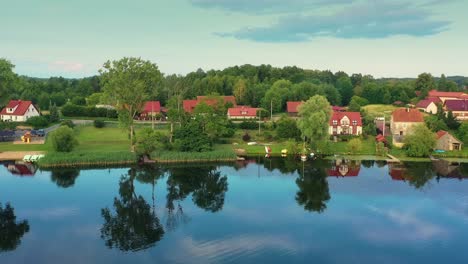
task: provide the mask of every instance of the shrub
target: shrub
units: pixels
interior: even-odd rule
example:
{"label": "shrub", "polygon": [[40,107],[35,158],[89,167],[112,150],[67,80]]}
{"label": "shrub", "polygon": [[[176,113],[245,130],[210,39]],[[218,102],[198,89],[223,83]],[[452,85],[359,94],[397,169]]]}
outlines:
{"label": "shrub", "polygon": [[246,142],[250,141],[251,140],[251,136],[246,132],[242,137],[243,141]]}
{"label": "shrub", "polygon": [[413,128],[412,134],[405,137],[404,142],[405,143],[404,147],[406,150],[406,154],[411,157],[425,157],[429,156],[432,150],[436,143],[436,138],[435,134],[431,131],[424,125],[418,125]]}
{"label": "shrub", "polygon": [[276,125],[276,133],[279,138],[290,139],[296,139],[300,137],[301,133],[297,126],[297,124],[295,120],[286,116],[282,116],[278,121]]}
{"label": "shrub", "polygon": [[63,106],[61,110],[63,115],[63,116],[72,117],[100,117],[117,118],[118,116],[117,111],[115,110],[103,108],[97,108],[93,106],[83,106],[71,104],[72,103],[67,103],[67,104]]}
{"label": "shrub", "polygon": [[361,151],[362,149],[362,141],[358,138],[352,138],[347,144],[347,150],[352,153],[355,154]]}
{"label": "shrub", "polygon": [[52,104],[49,108],[50,113],[49,120],[51,123],[58,122],[59,120],[59,115],[57,107],[55,104]]}
{"label": "shrub", "polygon": [[168,138],[161,133],[150,128],[144,128],[138,134],[136,138],[136,150],[139,155],[149,155],[155,151],[160,150],[167,149],[168,142],[169,142]]}
{"label": "shrub", "polygon": [[258,125],[257,122],[251,121],[244,121],[240,123],[239,126],[240,129],[246,129],[251,130],[258,129]]}
{"label": "shrub", "polygon": [[61,126],[66,126],[70,128],[74,128],[75,126],[75,124],[71,121],[73,120],[65,120],[61,122]]}
{"label": "shrub", "polygon": [[37,116],[29,118],[26,122],[27,124],[33,126],[35,129],[47,127],[47,126],[49,123],[48,119],[42,116]]}
{"label": "shrub", "polygon": [[74,148],[74,147],[78,145],[78,142],[75,137],[74,133],[72,129],[66,126],[61,126],[56,130],[52,132],[50,136],[50,140],[52,141],[52,145],[55,151],[60,152],[71,152]]}
{"label": "shrub", "polygon": [[209,136],[203,131],[202,124],[195,120],[191,120],[186,124],[178,129],[174,133],[174,137],[175,141],[174,146],[179,150],[185,152],[200,152],[207,151],[211,150],[212,145]]}
{"label": "shrub", "polygon": [[94,120],[94,121],[93,123],[95,128],[101,128],[105,127],[105,122],[102,120]]}

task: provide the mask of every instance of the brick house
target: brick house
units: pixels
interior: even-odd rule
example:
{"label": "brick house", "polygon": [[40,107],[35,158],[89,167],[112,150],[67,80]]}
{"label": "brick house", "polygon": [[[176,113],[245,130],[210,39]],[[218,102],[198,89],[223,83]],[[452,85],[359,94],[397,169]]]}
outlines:
{"label": "brick house", "polygon": [[461,150],[462,148],[463,143],[448,132],[442,130],[437,132],[437,136],[436,149],[438,149],[448,151]]}
{"label": "brick house", "polygon": [[393,111],[391,118],[390,124],[390,128],[393,136],[393,144],[398,147],[403,147],[403,142],[404,136],[411,134],[413,127],[420,124],[424,124],[424,119],[422,113],[418,109],[408,108],[401,108]]}

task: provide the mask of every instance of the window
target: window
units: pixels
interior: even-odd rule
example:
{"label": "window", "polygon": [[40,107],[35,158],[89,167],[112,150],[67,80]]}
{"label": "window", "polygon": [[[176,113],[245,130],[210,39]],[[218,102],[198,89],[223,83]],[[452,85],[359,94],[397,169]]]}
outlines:
{"label": "window", "polygon": [[335,124],[335,127],[338,123],[338,121],[337,120],[333,120],[332,122],[334,126]]}
{"label": "window", "polygon": [[352,122],[355,127],[357,125],[357,121],[355,120],[352,121]]}

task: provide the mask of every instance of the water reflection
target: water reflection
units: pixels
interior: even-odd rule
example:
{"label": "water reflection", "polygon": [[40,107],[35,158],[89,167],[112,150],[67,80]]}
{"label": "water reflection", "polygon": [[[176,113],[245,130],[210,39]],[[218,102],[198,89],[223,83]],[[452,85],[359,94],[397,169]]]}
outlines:
{"label": "water reflection", "polygon": [[12,175],[23,176],[33,176],[36,172],[37,168],[34,164],[30,163],[22,162],[8,162],[3,164]]}
{"label": "water reflection", "polygon": [[105,240],[106,245],[110,248],[117,248],[123,251],[137,251],[149,248],[155,245],[155,243],[162,239],[164,231],[155,210],[149,205],[141,195],[137,195],[134,185],[134,181],[137,174],[134,169],[130,169],[128,174],[121,177],[119,184],[119,197],[115,197],[113,206],[115,213],[114,215],[108,207],[101,210],[102,217],[104,218],[104,223],[101,229],[101,238]]}
{"label": "water reflection", "polygon": [[314,163],[314,165],[309,164],[306,166],[303,162],[302,172],[296,180],[296,184],[300,190],[296,194],[295,198],[298,204],[302,206],[305,210],[310,211],[321,213],[326,209],[326,202],[330,200],[330,196],[326,170],[328,163],[322,163],[326,166],[320,166],[320,163]]}
{"label": "water reflection", "polygon": [[13,208],[8,202],[4,208],[0,202],[0,252],[11,251],[15,250],[21,243],[21,239],[25,233],[29,232],[30,228],[27,219],[16,223],[16,216]]}
{"label": "water reflection", "polygon": [[68,188],[73,186],[80,173],[80,170],[76,168],[63,168],[59,169],[55,169],[51,170],[51,181],[57,185],[59,187],[64,188]]}

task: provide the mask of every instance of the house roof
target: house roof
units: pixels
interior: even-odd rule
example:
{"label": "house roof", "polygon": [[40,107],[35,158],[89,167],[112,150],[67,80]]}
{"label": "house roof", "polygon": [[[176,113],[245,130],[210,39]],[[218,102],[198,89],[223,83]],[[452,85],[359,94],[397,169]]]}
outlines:
{"label": "house roof", "polygon": [[349,167],[347,168],[349,169],[340,171],[340,167],[336,165],[335,169],[328,169],[328,173],[327,173],[329,177],[356,177],[358,176],[360,171],[360,167]]}
{"label": "house roof", "polygon": [[463,98],[468,98],[468,94],[466,94],[462,92],[445,92],[441,91],[431,90],[428,94],[429,97],[446,97]]}
{"label": "house roof", "polygon": [[416,122],[420,123],[424,122],[424,119],[422,114],[418,109],[408,108],[400,108],[395,110],[394,110],[392,114],[393,122]]}
{"label": "house roof", "polygon": [[185,112],[187,112],[191,113],[196,106],[198,102],[197,100],[183,100],[183,108]]}
{"label": "house roof", "polygon": [[343,107],[337,106],[332,106],[332,111],[341,112],[347,110]]}
{"label": "house roof", "polygon": [[159,101],[150,101],[146,102],[144,107],[143,112],[160,112],[161,110],[161,106]]}
{"label": "house roof", "polygon": [[240,107],[230,108],[228,110],[228,115],[230,116],[234,116],[251,117],[255,117],[257,112],[258,108],[255,108],[243,106],[238,106]]}
{"label": "house roof", "polygon": [[416,106],[419,108],[427,108],[432,102],[433,104],[433,101],[428,99],[423,99],[425,100],[422,100],[419,102],[418,103]]}
{"label": "house roof", "polygon": [[466,101],[467,100],[446,100],[445,103],[446,109],[449,111],[468,111],[468,105]]}
{"label": "house roof", "polygon": [[290,113],[298,113],[298,107],[304,102],[298,101],[288,101],[287,104],[287,112]]}
{"label": "house roof", "polygon": [[[29,107],[32,103],[31,101],[13,100],[11,100],[7,105],[0,113],[2,115],[9,115],[22,116],[25,114]],[[15,111],[12,113],[7,113],[7,108],[14,108],[16,107]]]}
{"label": "house roof", "polygon": [[443,136],[447,134],[449,132],[442,130],[441,130],[436,133],[437,135],[437,139],[439,139]]}
{"label": "house roof", "polygon": [[353,121],[357,121],[357,125],[360,126],[362,126],[362,121],[361,116],[359,112],[333,112],[333,113],[329,122],[330,125],[333,125],[333,121],[337,121],[339,126],[340,122],[339,121],[345,117],[348,117],[350,120],[351,124],[351,126]]}

